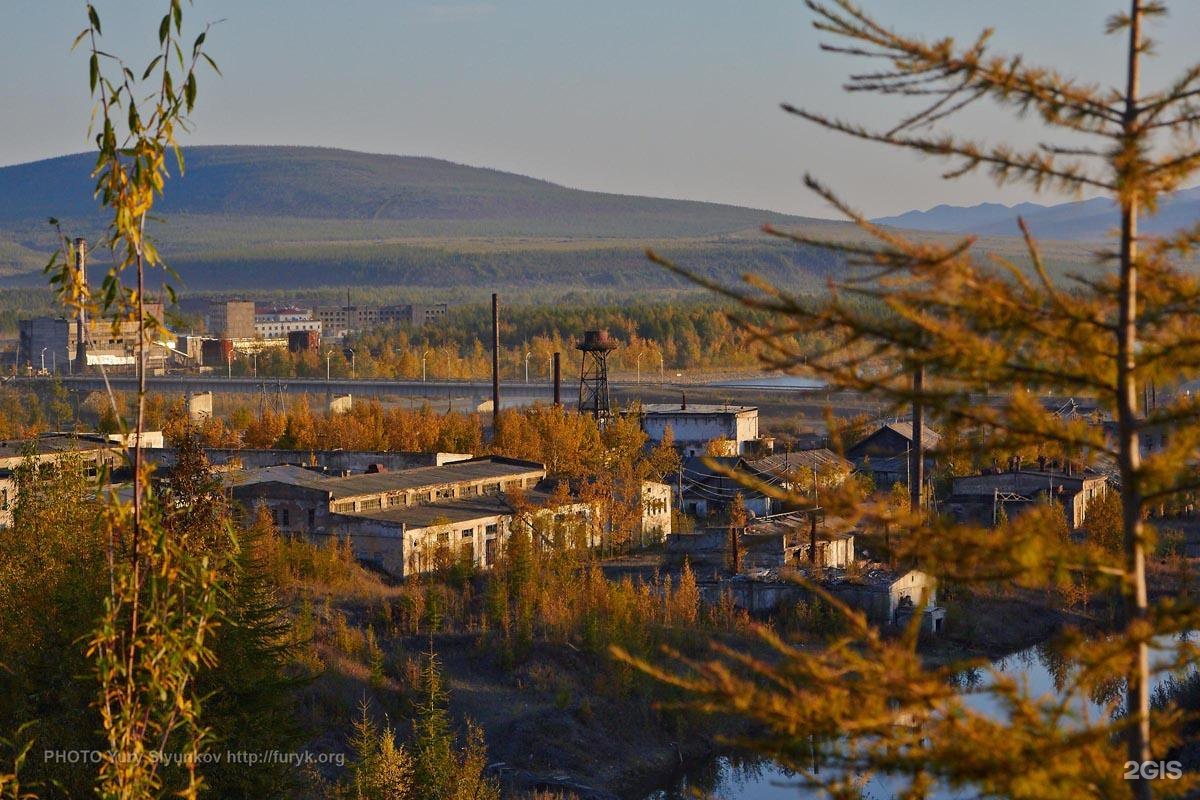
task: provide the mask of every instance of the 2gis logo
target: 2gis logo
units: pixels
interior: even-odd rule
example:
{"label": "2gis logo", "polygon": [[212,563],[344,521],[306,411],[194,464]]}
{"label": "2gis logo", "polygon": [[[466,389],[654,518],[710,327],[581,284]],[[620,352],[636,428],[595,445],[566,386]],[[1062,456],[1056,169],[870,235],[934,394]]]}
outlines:
{"label": "2gis logo", "polygon": [[1170,780],[1179,780],[1182,776],[1182,764],[1178,761],[1148,761],[1140,762],[1131,760],[1125,762],[1124,778],[1129,781],[1138,779],[1153,780],[1165,779]]}

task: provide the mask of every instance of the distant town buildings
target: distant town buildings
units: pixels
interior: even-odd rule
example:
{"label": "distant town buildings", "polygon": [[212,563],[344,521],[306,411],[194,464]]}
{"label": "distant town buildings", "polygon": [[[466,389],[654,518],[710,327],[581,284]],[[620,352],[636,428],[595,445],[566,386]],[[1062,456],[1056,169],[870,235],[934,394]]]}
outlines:
{"label": "distant town buildings", "polygon": [[210,303],[205,318],[207,333],[214,337],[228,339],[247,339],[255,337],[256,310],[254,302],[248,301],[230,300]]}
{"label": "distant town buildings", "polygon": [[323,306],[313,309],[313,318],[321,323],[326,336],[338,337],[382,324],[394,324],[418,327],[443,321],[448,313],[448,305],[444,304],[412,304],[381,306]]}
{"label": "distant town buildings", "polygon": [[255,314],[254,330],[257,337],[263,339],[287,339],[292,332],[315,332],[319,334],[322,330],[322,323],[314,318],[312,310],[292,307],[272,308]]}
{"label": "distant town buildings", "polygon": [[[18,321],[19,333],[17,360],[19,366],[27,367],[36,372],[53,372],[66,373],[96,366],[133,368],[136,359],[140,327],[136,321],[121,322],[115,328],[110,320],[89,319],[84,327],[84,364],[78,364],[78,322],[62,317],[43,316]],[[162,370],[171,356],[171,347],[169,343],[155,339],[148,344],[147,365],[150,370]],[[145,314],[161,322],[163,318],[163,306],[158,303],[147,303]]]}

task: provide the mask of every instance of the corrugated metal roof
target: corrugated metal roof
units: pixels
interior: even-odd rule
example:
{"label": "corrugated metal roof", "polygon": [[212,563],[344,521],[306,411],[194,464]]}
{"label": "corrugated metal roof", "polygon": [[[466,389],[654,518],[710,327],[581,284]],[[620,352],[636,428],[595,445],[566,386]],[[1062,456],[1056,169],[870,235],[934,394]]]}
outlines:
{"label": "corrugated metal roof", "polygon": [[[890,429],[911,442],[913,438],[913,427],[911,421],[900,421],[884,425],[883,428]],[[937,447],[940,443],[941,439],[941,435],[927,425],[922,426],[922,443],[924,447],[929,448]]]}
{"label": "corrugated metal roof", "polygon": [[642,415],[697,415],[736,414],[749,411],[758,411],[756,406],[729,405],[723,404],[700,404],[688,403],[686,408],[677,403],[662,403],[660,404],[642,404],[641,409]]}
{"label": "corrugated metal roof", "polygon": [[848,470],[852,468],[852,463],[828,448],[819,448],[786,453],[779,453],[759,459],[746,461],[746,466],[756,471],[782,476],[786,476],[793,470],[804,468],[818,471],[839,469]]}
{"label": "corrugated metal roof", "polygon": [[422,467],[393,472],[354,475],[349,477],[329,479],[328,486],[335,499],[449,484],[464,481],[473,481],[493,479],[499,480],[539,472],[544,476],[545,466],[539,463],[493,457],[485,457],[438,466]]}
{"label": "corrugated metal roof", "polygon": [[460,523],[472,520],[511,514],[513,509],[502,496],[487,496],[437,502],[415,506],[384,509],[367,512],[341,513],[336,516],[351,519],[365,519],[410,528],[423,528],[435,525]]}
{"label": "corrugated metal roof", "polygon": [[288,464],[281,464],[267,467],[248,470],[241,470],[224,474],[222,480],[227,487],[234,487],[273,482],[299,486],[324,491],[330,491],[330,478],[317,472],[300,466]]}
{"label": "corrugated metal roof", "polygon": [[440,466],[420,467],[392,472],[361,474],[344,477],[330,477],[296,465],[280,465],[231,473],[225,478],[226,486],[241,486],[266,482],[277,482],[326,491],[335,499],[431,487],[466,481],[493,480],[501,481],[518,476],[537,475],[540,479],[545,473],[545,466],[539,463],[499,457],[484,457]]}

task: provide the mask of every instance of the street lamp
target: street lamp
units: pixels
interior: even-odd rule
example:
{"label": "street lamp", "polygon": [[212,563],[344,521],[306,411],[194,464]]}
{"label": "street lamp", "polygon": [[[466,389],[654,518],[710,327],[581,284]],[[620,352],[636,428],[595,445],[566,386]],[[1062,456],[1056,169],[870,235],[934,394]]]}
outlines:
{"label": "street lamp", "polygon": [[645,353],[639,352],[637,356],[636,362],[637,376],[637,385],[641,385],[640,361],[644,354]]}
{"label": "street lamp", "polygon": [[257,378],[257,350],[251,354],[252,356],[252,361],[253,377]]}
{"label": "street lamp", "polygon": [[46,371],[45,364],[45,358],[44,360],[45,353],[48,348],[45,347],[41,349],[40,362],[41,360],[41,371],[44,375]]}
{"label": "street lamp", "polygon": [[525,383],[528,384],[529,382],[529,359],[531,354],[528,350],[525,355]]}
{"label": "street lamp", "polygon": [[354,348],[346,347],[343,351],[344,356],[350,361],[351,369],[351,377],[352,379],[356,378],[356,371],[355,360],[356,352]]}
{"label": "street lamp", "polygon": [[227,374],[228,378],[232,379],[232,369],[233,351],[231,350],[227,356]]}
{"label": "street lamp", "polygon": [[662,354],[660,350],[659,354],[660,366],[660,385],[665,384],[664,373],[664,360]]}
{"label": "street lamp", "polygon": [[425,351],[422,357],[422,382],[427,382],[427,375],[426,364],[428,355],[430,355],[432,351]]}
{"label": "street lamp", "polygon": [[326,378],[327,384],[330,380],[330,375],[331,377],[330,368],[330,360],[333,354],[331,350],[326,352],[326,363],[327,367],[326,374]]}

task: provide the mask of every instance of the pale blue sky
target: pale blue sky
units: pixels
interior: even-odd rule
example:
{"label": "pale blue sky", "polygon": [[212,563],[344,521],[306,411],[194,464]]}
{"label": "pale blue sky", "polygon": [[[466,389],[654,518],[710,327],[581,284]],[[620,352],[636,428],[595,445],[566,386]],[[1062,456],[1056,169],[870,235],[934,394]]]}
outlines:
{"label": "pale blue sky", "polygon": [[[1031,199],[1023,189],[998,193],[985,177],[950,183],[938,179],[938,165],[822,132],[778,110],[783,100],[868,122],[890,121],[897,107],[883,109],[838,89],[852,63],[819,51],[808,14],[799,0],[194,0],[190,21],[227,18],[210,36],[211,51],[226,75],[203,79],[191,143],[313,144],[387,153],[427,155],[518,172],[580,188],[719,201],[827,217],[831,214],[801,187],[801,176],[810,170],[873,215],[934,205]],[[4,0],[0,14],[0,165],[87,150],[86,59],[67,48],[84,23],[83,4],[74,0]],[[904,32],[963,36],[992,25],[1000,50],[1024,52],[1026,59],[1112,81],[1119,77],[1118,41],[1102,35],[1103,17],[1123,4],[1117,0],[863,0],[863,4]],[[112,50],[141,56],[153,41],[161,1],[97,0]],[[1189,63],[1200,24],[1200,4],[1176,1],[1169,23],[1154,26],[1163,56],[1150,70],[1150,79]],[[963,119],[994,139],[1033,141],[1039,137],[991,110],[979,109]]]}

